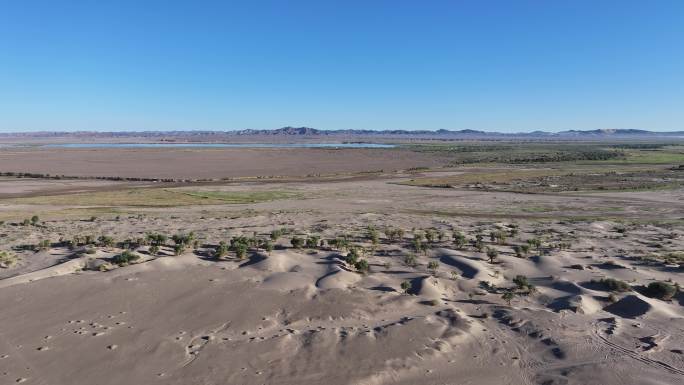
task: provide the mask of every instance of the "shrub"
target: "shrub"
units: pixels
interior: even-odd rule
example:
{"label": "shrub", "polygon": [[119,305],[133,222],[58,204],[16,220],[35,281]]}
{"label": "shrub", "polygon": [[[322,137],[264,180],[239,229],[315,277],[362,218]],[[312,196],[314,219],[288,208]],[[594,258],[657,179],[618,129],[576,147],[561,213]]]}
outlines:
{"label": "shrub", "polygon": [[401,284],[401,289],[406,293],[407,293],[411,290],[412,286],[411,282],[409,281],[403,281]]}
{"label": "shrub", "polygon": [[160,248],[156,244],[151,246],[150,245],[149,252],[152,255],[157,255],[159,252]]}
{"label": "shrub", "polygon": [[415,267],[417,264],[417,259],[415,255],[413,254],[407,254],[404,258],[404,262],[407,266],[411,267]]}
{"label": "shrub", "polygon": [[312,249],[314,249],[318,247],[320,240],[320,236],[308,236],[305,242],[306,247]]}
{"label": "shrub", "polygon": [[35,215],[31,217],[30,221],[32,225],[37,225],[40,221],[39,217],[36,215]]}
{"label": "shrub", "polygon": [[214,258],[218,258],[216,259],[222,258],[226,256],[229,250],[229,246],[223,241],[221,241],[217,247],[214,252]]}
{"label": "shrub", "polygon": [[305,240],[296,236],[295,236],[291,238],[290,242],[293,248],[299,249],[303,247],[305,243]]}
{"label": "shrub", "polygon": [[270,239],[274,242],[275,242],[283,235],[283,231],[280,229],[275,229],[270,232]]}
{"label": "shrub", "polygon": [[526,241],[529,246],[533,247],[537,250],[539,250],[541,248],[541,244],[542,244],[541,240],[537,238],[531,238],[533,239],[529,239]]}
{"label": "shrub", "polygon": [[434,272],[435,271],[436,271],[439,265],[440,264],[436,261],[430,261],[427,266],[428,269]]}
{"label": "shrub", "polygon": [[412,245],[415,251],[418,253],[422,251],[427,252],[427,245],[423,243],[421,239],[422,237],[417,235],[413,238],[412,243]]}
{"label": "shrub", "polygon": [[379,234],[377,230],[373,227],[369,227],[367,237],[371,244],[375,246],[378,245],[379,241]]}
{"label": "shrub", "polygon": [[103,235],[98,238],[98,240],[99,244],[104,247],[110,247],[114,244],[114,240],[112,237]]}
{"label": "shrub", "polygon": [[432,229],[426,229],[424,233],[425,238],[428,243],[432,243],[434,242],[437,235],[436,231]]}
{"label": "shrub", "polygon": [[672,299],[676,295],[678,291],[678,287],[666,282],[659,281],[655,282],[651,282],[646,288],[645,294],[650,297],[659,299],[667,301]]}
{"label": "shrub", "polygon": [[384,231],[385,234],[389,241],[394,242],[403,239],[404,235],[404,230],[399,228],[395,228],[387,227]]}
{"label": "shrub", "polygon": [[174,246],[174,255],[178,256],[179,255],[180,255],[185,251],[186,247],[187,246],[183,243],[179,243],[175,245]]}
{"label": "shrub", "polygon": [[148,240],[152,245],[161,246],[162,246],[166,243],[167,239],[166,235],[154,233],[150,233],[146,235]]}
{"label": "shrub", "polygon": [[348,265],[353,266],[358,262],[360,257],[359,252],[357,248],[352,248],[345,257],[345,261]]}
{"label": "shrub", "polygon": [[359,271],[359,272],[366,273],[368,272],[370,268],[368,262],[364,259],[360,259],[354,263],[354,265],[355,269]]}
{"label": "shrub", "polygon": [[187,234],[177,234],[172,236],[172,239],[176,245],[182,245],[188,246],[190,245],[196,240],[194,232],[191,232]]}
{"label": "shrub", "polygon": [[50,240],[41,240],[37,245],[37,249],[40,250],[45,250],[50,248],[51,247],[51,243]]}
{"label": "shrub", "polygon": [[127,250],[111,258],[111,262],[120,266],[123,266],[131,263],[134,262],[139,259],[139,256]]}
{"label": "shrub", "polygon": [[274,248],[273,243],[269,240],[262,240],[261,243],[261,248],[262,248],[268,253],[270,253],[273,249]]}
{"label": "shrub", "polygon": [[607,290],[618,292],[628,292],[632,290],[631,286],[625,282],[611,278],[605,278],[598,281],[599,285],[600,284]]}
{"label": "shrub", "polygon": [[237,258],[242,259],[246,258],[247,250],[247,245],[243,243],[239,243],[234,246],[235,253]]}
{"label": "shrub", "polygon": [[11,267],[15,264],[16,264],[17,260],[16,256],[5,251],[0,251],[0,268],[6,268]]}

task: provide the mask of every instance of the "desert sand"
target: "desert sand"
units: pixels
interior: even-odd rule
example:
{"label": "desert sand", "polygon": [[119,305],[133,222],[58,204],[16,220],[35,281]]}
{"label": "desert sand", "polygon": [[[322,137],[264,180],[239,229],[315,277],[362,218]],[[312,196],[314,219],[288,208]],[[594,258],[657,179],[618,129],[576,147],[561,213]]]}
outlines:
{"label": "desert sand", "polygon": [[[455,187],[435,188],[406,185],[415,178],[481,171],[468,169],[410,172],[402,169],[422,166],[422,160],[386,158],[384,150],[367,155],[383,160],[376,165],[356,151],[340,152],[345,159],[356,159],[366,167],[401,171],[343,177],[162,185],[107,181],[4,178],[0,183],[0,249],[12,255],[0,272],[0,383],[51,384],[497,384],[684,384],[684,295],[662,298],[647,289],[652,282],[683,285],[684,190],[526,194]],[[25,171],[93,175],[122,150],[109,152],[102,164],[83,163],[77,158],[88,151],[61,154],[74,159],[45,169],[41,165],[59,155],[48,153],[27,163]],[[287,173],[289,160],[269,160],[272,153],[249,150],[238,156],[250,165],[229,172],[245,177],[260,168],[265,175]],[[243,256],[234,248],[218,256],[219,244],[241,236],[264,242],[273,236],[272,251],[264,243],[250,244]],[[122,174],[150,176],[149,168],[132,166],[141,158],[125,156]],[[328,169],[326,162],[341,162],[326,155],[316,172],[355,171],[349,165]],[[175,250],[171,236],[194,234],[183,250]],[[154,251],[147,235],[163,234],[169,237]],[[310,245],[293,245],[292,239],[319,237]],[[126,250],[138,259],[125,263],[115,262]],[[369,265],[367,269],[350,261],[354,252]],[[182,163],[195,154],[190,151],[175,160]],[[147,151],[142,158],[159,156],[160,151]],[[172,175],[186,178],[191,167]],[[303,163],[300,153],[288,155]],[[606,282],[624,283],[617,289]]]}

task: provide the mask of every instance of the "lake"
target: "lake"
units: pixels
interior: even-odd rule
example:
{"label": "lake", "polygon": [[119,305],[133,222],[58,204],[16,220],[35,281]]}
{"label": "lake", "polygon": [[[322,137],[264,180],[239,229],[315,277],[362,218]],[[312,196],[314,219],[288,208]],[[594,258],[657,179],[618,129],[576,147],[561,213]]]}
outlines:
{"label": "lake", "polygon": [[39,147],[56,148],[394,148],[397,146],[390,144],[368,143],[59,143],[57,144],[48,144],[42,145]]}

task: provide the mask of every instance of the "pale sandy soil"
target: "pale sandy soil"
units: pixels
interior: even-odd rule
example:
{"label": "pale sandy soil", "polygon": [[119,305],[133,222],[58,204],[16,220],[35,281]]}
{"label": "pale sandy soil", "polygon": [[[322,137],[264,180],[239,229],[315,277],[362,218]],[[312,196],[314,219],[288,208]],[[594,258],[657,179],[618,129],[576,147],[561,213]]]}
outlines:
{"label": "pale sandy soil", "polygon": [[[259,203],[169,207],[119,207],[90,221],[89,210],[102,210],[108,204],[88,205],[19,204],[0,199],[0,211],[9,215],[0,227],[0,250],[78,235],[109,235],[120,241],[158,231],[170,235],[194,231],[200,240],[198,248],[174,257],[166,246],[159,257],[150,256],[146,245],[135,250],[141,262],[107,271],[87,270],[122,251],[114,247],[96,247],[95,255],[56,246],[40,252],[14,250],[20,262],[0,271],[0,383],[59,384],[545,384],[684,384],[684,295],[666,301],[646,296],[641,287],[657,280],[684,284],[683,267],[643,259],[647,256],[684,250],[683,191],[595,194],[524,194],[410,187],[397,184],[407,177],[392,178],[330,182],[243,183],[183,187],[195,191],[292,191],[296,197]],[[275,251],[251,250],[245,260],[238,260],[232,252],[222,261],[208,257],[217,243],[238,235],[266,237],[274,228],[285,228],[301,236],[316,234],[327,240],[348,233],[352,242],[366,248],[371,271],[363,275],[343,261],[347,251],[326,247],[316,250],[291,248],[288,235],[279,239]],[[406,265],[413,234],[429,227],[446,232],[443,240],[432,243],[427,253],[417,253],[417,266]],[[485,245],[500,251],[494,264],[473,247],[457,248],[450,237],[454,229],[472,239],[481,232]],[[501,297],[516,275],[525,275],[537,288],[532,295],[515,295],[510,305]],[[613,294],[591,281],[608,277],[626,281],[634,291]],[[544,247],[520,259],[511,248],[532,238],[542,239]],[[54,189],[50,182],[16,181],[10,192]],[[502,244],[491,242],[488,234],[497,226],[508,232],[517,224],[518,231]],[[380,243],[373,252],[365,235],[370,224],[380,229]],[[403,240],[390,242],[381,231],[388,226],[405,229]],[[16,222],[35,213],[43,219],[37,226],[19,226]],[[62,216],[70,210],[82,210],[82,218]],[[551,246],[562,241],[572,244],[562,251]],[[410,293],[403,293],[402,282],[412,282]],[[428,270],[428,262],[437,262],[436,271]]]}
{"label": "pale sandy soil", "polygon": [[53,148],[0,148],[0,172],[16,172],[47,173],[53,175],[100,177],[183,178],[196,179],[267,176],[299,176],[384,170],[388,171],[408,168],[440,166],[446,162],[442,157],[400,149],[299,149],[265,148],[243,149],[226,148],[220,149],[75,149]]}

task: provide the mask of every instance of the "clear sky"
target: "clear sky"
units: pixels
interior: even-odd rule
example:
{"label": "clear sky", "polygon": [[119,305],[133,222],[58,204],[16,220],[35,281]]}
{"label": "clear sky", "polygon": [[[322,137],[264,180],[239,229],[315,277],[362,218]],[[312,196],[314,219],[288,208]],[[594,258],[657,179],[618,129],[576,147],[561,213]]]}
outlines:
{"label": "clear sky", "polygon": [[684,1],[579,0],[365,1],[170,1],[130,1],[0,0],[0,131],[51,130],[148,130],[278,128],[286,125],[333,129],[473,129],[511,131],[619,128],[684,131]]}

